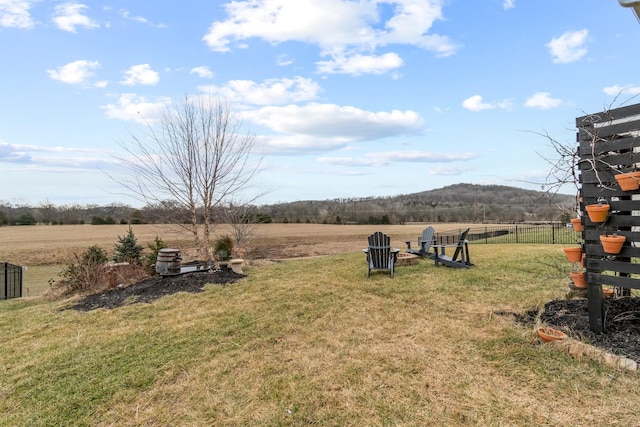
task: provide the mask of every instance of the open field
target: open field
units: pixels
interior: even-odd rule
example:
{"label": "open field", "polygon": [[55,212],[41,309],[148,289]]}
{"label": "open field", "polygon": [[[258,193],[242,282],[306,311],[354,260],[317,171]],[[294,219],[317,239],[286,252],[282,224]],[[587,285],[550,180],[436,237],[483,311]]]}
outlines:
{"label": "open field", "polygon": [[66,308],[76,301],[12,300],[0,303],[0,333],[3,337],[3,374],[0,379],[0,426],[30,425],[124,426],[369,425],[448,426],[639,425],[639,374],[619,371],[586,359],[576,359],[537,342],[532,327],[517,324],[513,318],[564,294],[566,282],[550,264],[566,262],[559,247],[546,245],[474,245],[471,252],[477,265],[469,271],[438,267],[430,260],[398,268],[394,279],[379,271],[367,280],[363,254],[353,253],[261,264],[250,267],[246,278],[232,285],[207,285],[201,294],[179,293],[148,304],[131,302],[119,308],[81,312]]}
{"label": "open field", "polygon": [[[55,278],[64,267],[74,260],[74,253],[80,255],[90,246],[97,245],[110,252],[120,236],[124,236],[128,230],[128,225],[67,225],[63,226],[26,226],[0,227],[0,261],[28,267],[24,274],[24,296],[40,296],[48,289],[50,279]],[[357,225],[285,224],[264,224],[257,227],[253,251],[256,257],[271,259],[281,259],[354,252],[366,247],[367,236],[376,231],[380,230],[390,235],[394,245],[400,248],[405,247],[404,240],[410,240],[415,243],[425,225]],[[181,249],[184,260],[195,259],[195,254],[189,234],[179,227],[166,225],[134,225],[132,228],[140,244],[145,247],[158,236],[170,246]],[[457,230],[466,224],[444,224],[435,227],[439,231]],[[214,238],[230,233],[226,225],[216,227]]]}
{"label": "open field", "polygon": [[[262,224],[257,226],[255,244],[261,254],[271,258],[286,258],[348,252],[358,250],[366,245],[366,237],[375,231],[382,231],[391,236],[393,245],[404,247],[404,240],[416,241],[425,225],[333,225],[311,224]],[[72,261],[74,252],[80,254],[89,246],[98,245],[108,251],[112,249],[119,236],[124,236],[128,230],[128,225],[66,225],[62,226],[24,226],[0,227],[0,259],[19,265],[32,265],[55,264]],[[192,250],[192,240],[188,233],[176,226],[164,225],[133,225],[132,229],[140,244],[144,246],[158,236],[171,247],[175,247],[187,253]],[[444,224],[435,226],[437,232],[462,229],[466,224]],[[220,225],[215,228],[213,240],[218,236],[230,234],[226,225]]]}

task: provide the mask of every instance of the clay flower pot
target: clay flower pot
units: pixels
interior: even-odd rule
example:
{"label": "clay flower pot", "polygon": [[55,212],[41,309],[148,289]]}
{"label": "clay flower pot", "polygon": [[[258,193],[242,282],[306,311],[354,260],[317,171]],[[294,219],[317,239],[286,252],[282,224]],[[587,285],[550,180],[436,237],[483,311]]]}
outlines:
{"label": "clay flower pot", "polygon": [[570,274],[572,282],[575,286],[577,288],[587,288],[587,285],[586,276],[584,272],[575,271],[577,272],[571,272]]}
{"label": "clay flower pot", "polygon": [[574,231],[578,232],[582,232],[584,228],[581,221],[581,218],[573,218],[569,221],[571,221]]}
{"label": "clay flower pot", "polygon": [[559,330],[548,327],[537,327],[537,333],[539,337],[542,342],[547,342],[551,341],[560,340],[567,338],[567,335]]}
{"label": "clay flower pot", "polygon": [[605,253],[612,254],[619,254],[626,239],[626,237],[622,235],[613,235],[601,235],[600,238],[603,249]]}
{"label": "clay flower pot", "polygon": [[610,207],[610,205],[606,204],[594,204],[592,205],[587,205],[585,208],[591,221],[595,223],[600,223],[605,221],[607,217]]}
{"label": "clay flower pot", "polygon": [[564,251],[567,259],[570,262],[580,262],[582,259],[582,248],[580,247],[571,247],[569,248],[563,248]]}
{"label": "clay flower pot", "polygon": [[636,190],[640,188],[640,172],[629,172],[627,173],[622,173],[615,176],[616,181],[617,179],[618,184],[623,191],[629,191]]}

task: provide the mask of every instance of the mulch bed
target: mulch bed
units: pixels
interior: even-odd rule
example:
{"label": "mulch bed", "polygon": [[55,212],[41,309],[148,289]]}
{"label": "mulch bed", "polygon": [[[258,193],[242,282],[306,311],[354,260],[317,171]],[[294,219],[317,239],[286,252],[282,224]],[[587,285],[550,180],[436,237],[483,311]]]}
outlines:
{"label": "mulch bed", "polygon": [[534,325],[538,319],[541,323],[551,326],[564,332],[571,337],[616,355],[626,357],[640,363],[640,297],[622,297],[622,298],[606,299],[605,304],[605,333],[596,334],[590,330],[587,301],[583,299],[554,300],[546,303],[542,311],[529,312],[517,319],[528,325]]}
{"label": "mulch bed", "polygon": [[571,336],[617,355],[626,357],[636,361],[640,361],[640,298],[634,297],[609,299],[605,303],[605,333],[596,334],[590,330],[587,299],[566,300],[549,301],[540,317],[542,322],[556,327]]}
{"label": "mulch bed", "polygon": [[246,276],[234,272],[230,269],[225,268],[218,271],[211,271],[197,272],[165,277],[155,276],[129,286],[115,288],[102,292],[86,296],[67,308],[85,312],[102,308],[111,309],[126,305],[138,303],[150,303],[162,297],[180,292],[197,293],[202,292],[205,284],[228,284],[233,283]]}

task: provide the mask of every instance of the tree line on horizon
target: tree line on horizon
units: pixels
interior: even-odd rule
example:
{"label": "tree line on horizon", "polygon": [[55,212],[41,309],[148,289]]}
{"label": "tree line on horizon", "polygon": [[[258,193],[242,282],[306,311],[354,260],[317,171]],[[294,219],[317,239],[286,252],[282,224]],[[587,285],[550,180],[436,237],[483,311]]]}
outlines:
{"label": "tree line on horizon", "polygon": [[[573,197],[565,195],[547,197],[544,193],[512,187],[459,184],[440,189],[411,194],[387,197],[348,198],[319,201],[300,201],[259,206],[255,205],[244,207],[245,211],[242,221],[258,223],[373,224],[436,223],[459,222],[484,223],[518,223],[535,221],[558,222],[567,222],[572,213]],[[184,217],[184,221],[188,221],[188,213],[178,204],[168,201],[138,208],[134,208],[125,204],[95,205],[56,205],[46,201],[35,206],[22,204],[18,205],[0,201],[0,225],[24,225],[47,224],[53,225],[90,224],[96,225],[119,224],[155,224],[176,222],[176,218]],[[224,212],[230,206],[217,206],[213,217],[229,219],[229,212]]]}

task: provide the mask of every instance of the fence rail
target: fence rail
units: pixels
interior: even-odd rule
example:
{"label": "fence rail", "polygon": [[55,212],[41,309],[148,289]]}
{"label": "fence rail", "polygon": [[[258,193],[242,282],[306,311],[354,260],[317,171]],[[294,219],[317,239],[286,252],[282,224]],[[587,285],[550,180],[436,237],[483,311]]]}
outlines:
{"label": "fence rail", "polygon": [[[581,236],[574,231],[572,227],[559,223],[551,223],[542,225],[532,224],[500,225],[470,228],[467,239],[470,243],[501,244],[513,243],[534,244],[579,244],[581,241]],[[440,233],[436,234],[436,241],[440,244],[452,244],[457,243],[460,234],[463,230],[461,229],[456,232]]]}
{"label": "fence rail", "polygon": [[22,297],[22,285],[23,271],[21,266],[17,266],[6,262],[4,263],[0,263],[0,300],[4,300],[14,298],[18,298]]}

